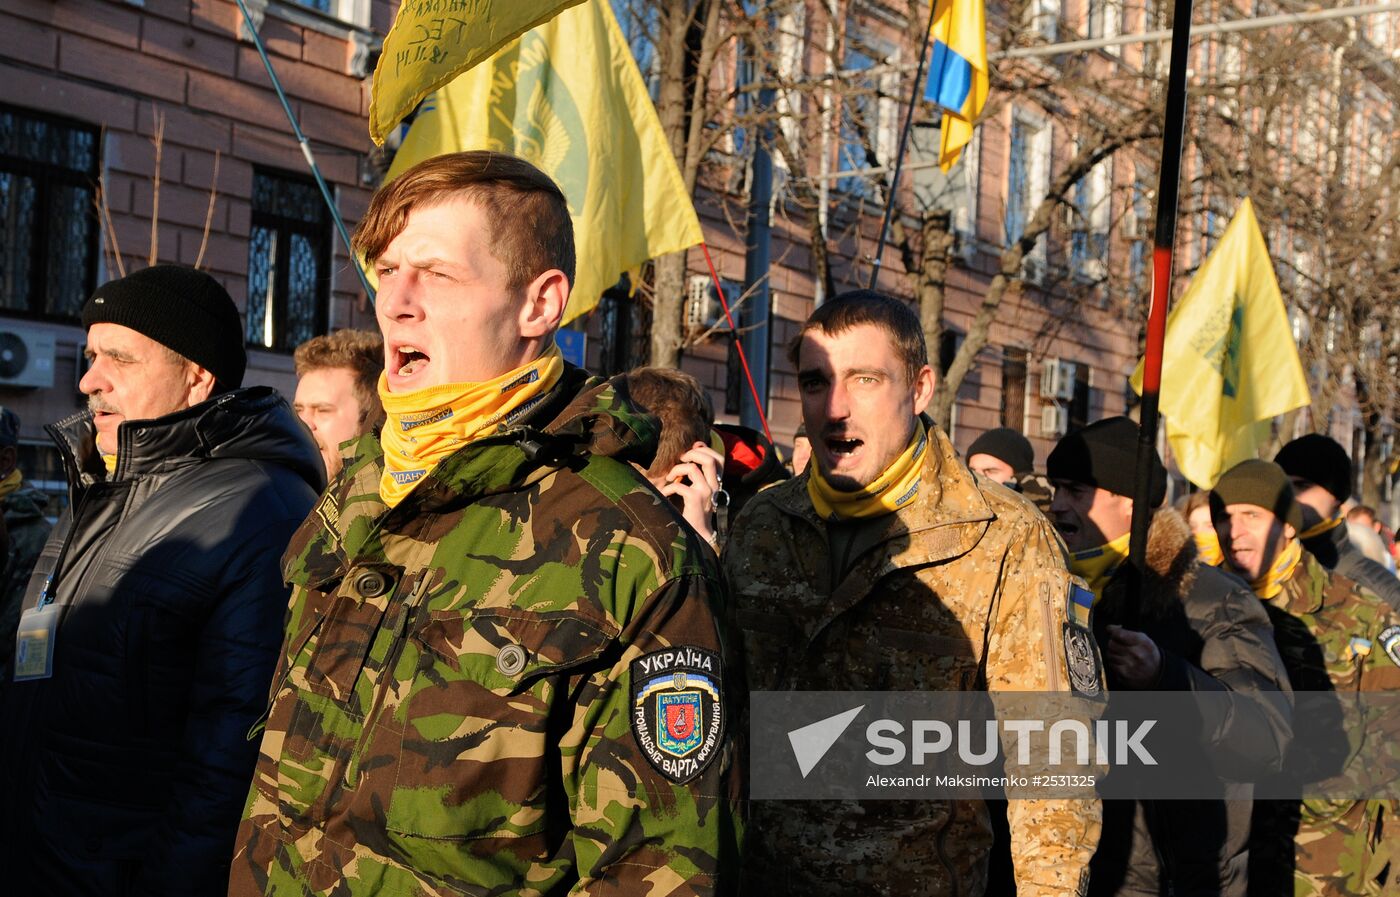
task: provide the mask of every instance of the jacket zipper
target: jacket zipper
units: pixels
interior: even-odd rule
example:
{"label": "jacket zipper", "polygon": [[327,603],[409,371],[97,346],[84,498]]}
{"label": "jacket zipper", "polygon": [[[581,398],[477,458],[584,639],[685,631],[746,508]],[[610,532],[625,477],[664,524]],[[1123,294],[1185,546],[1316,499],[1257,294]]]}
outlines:
{"label": "jacket zipper", "polygon": [[952,825],[954,809],[950,801],[948,807],[948,818],[940,829],[936,839],[936,849],[941,863],[946,871],[950,887],[950,897],[959,897],[961,892],[955,868],[948,854],[946,843],[948,832]]}
{"label": "jacket zipper", "polygon": [[1045,633],[1045,659],[1047,667],[1048,687],[1051,692],[1056,692],[1060,691],[1059,659],[1057,655],[1052,604],[1049,587],[1047,583],[1042,582],[1040,586],[1041,612],[1043,626]]}
{"label": "jacket zipper", "polygon": [[348,759],[343,777],[344,786],[351,789],[356,787],[361,756],[368,743],[375,721],[381,710],[384,698],[391,686],[392,673],[402,652],[409,628],[430,579],[426,568],[403,604],[393,627],[393,641],[388,650],[381,672],[381,682],[376,688],[371,706],[364,719],[360,734]]}

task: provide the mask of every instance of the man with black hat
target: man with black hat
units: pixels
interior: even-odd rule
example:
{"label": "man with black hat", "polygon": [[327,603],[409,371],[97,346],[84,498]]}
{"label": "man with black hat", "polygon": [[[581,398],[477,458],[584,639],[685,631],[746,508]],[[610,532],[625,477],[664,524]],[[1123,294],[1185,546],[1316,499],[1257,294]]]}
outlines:
{"label": "man with black hat", "polygon": [[1352,463],[1344,448],[1330,437],[1316,433],[1305,435],[1286,444],[1273,460],[1289,476],[1302,517],[1299,537],[1304,548],[1329,570],[1346,577],[1379,595],[1396,611],[1400,611],[1400,580],[1381,564],[1369,558],[1350,539],[1340,507],[1351,497]]}
{"label": "man with black hat", "polygon": [[48,428],[64,461],[72,500],[42,553],[24,601],[11,678],[0,693],[0,864],[9,893],[51,895],[224,895],[235,832],[258,748],[248,737],[264,708],[281,638],[287,595],[278,559],[325,483],[316,447],[285,401],[268,387],[241,389],[246,363],[240,314],[226,291],[209,275],[180,266],[153,266],[99,287],[82,311],[90,367],[79,383],[90,408]]}
{"label": "man with black hat", "polygon": [[[1071,551],[1071,570],[1085,579],[1097,596],[1091,620],[1105,657],[1110,689],[1211,692],[1227,691],[1254,699],[1233,701],[1233,714],[1203,721],[1198,740],[1199,763],[1184,762],[1181,768],[1211,769],[1233,781],[1245,782],[1279,770],[1291,732],[1287,681],[1266,614],[1246,588],[1233,577],[1199,561],[1189,527],[1177,510],[1158,507],[1165,496],[1166,472],[1154,451],[1153,512],[1147,547],[1148,572],[1139,595],[1127,595],[1124,572],[1134,501],[1138,425],[1124,416],[1099,421],[1064,437],[1047,459],[1047,475],[1055,491],[1049,516]],[[1244,897],[1252,785],[1230,784],[1225,801],[1105,801],[1103,835],[1091,865],[1090,895],[1208,894]],[[1129,602],[1137,602],[1134,629],[1124,628]]]}
{"label": "man with black hat", "polygon": [[1003,427],[987,431],[977,438],[968,449],[967,460],[969,469],[1025,495],[1043,512],[1047,511],[1053,493],[1046,479],[1034,473],[1034,449],[1026,436],[1011,428]]}
{"label": "man with black hat", "polygon": [[[1382,599],[1338,573],[1328,571],[1298,540],[1304,517],[1285,471],[1279,464],[1248,459],[1222,475],[1211,492],[1211,511],[1228,567],[1248,581],[1273,621],[1276,642],[1294,692],[1392,691],[1400,688],[1400,621]],[[1395,884],[1389,845],[1396,835],[1381,836],[1382,827],[1391,828],[1395,801],[1319,802],[1263,801],[1256,803],[1251,841],[1250,894],[1377,894],[1388,876]]]}
{"label": "man with black hat", "polygon": [[47,540],[51,527],[45,513],[47,500],[44,494],[26,482],[18,465],[18,439],[20,420],[17,414],[9,408],[0,408],[0,515],[0,529],[4,534],[5,551],[3,565],[0,569],[0,672],[6,668],[13,652],[16,631],[26,586],[41,550]]}

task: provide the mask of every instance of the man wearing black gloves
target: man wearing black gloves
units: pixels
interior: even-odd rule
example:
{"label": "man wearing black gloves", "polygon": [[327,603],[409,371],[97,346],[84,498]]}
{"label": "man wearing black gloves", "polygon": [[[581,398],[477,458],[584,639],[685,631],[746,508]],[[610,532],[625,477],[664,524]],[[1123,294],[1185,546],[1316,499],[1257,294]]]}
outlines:
{"label": "man wearing black gloves", "polygon": [[1273,459],[1288,474],[1303,516],[1303,530],[1298,533],[1303,547],[1330,571],[1347,578],[1379,595],[1394,610],[1400,613],[1400,580],[1382,565],[1369,558],[1350,541],[1341,506],[1351,495],[1352,473],[1351,460],[1341,445],[1327,436],[1313,433],[1288,442]]}
{"label": "man wearing black gloves", "polygon": [[10,680],[0,685],[0,864],[6,894],[204,897],[225,894],[236,829],[258,749],[248,736],[265,707],[288,598],[278,559],[325,483],[316,446],[284,400],[269,388],[240,389],[246,365],[240,314],[224,288],[206,274],[176,266],[156,266],[100,286],[83,310],[90,367],[79,383],[90,409],[49,427],[65,463],[71,500],[40,557],[25,597]]}
{"label": "man wearing black gloves", "polygon": [[[1188,525],[1177,511],[1159,507],[1165,495],[1165,472],[1158,457],[1147,556],[1149,571],[1140,596],[1128,596],[1124,577],[1133,507],[1138,428],[1130,419],[1121,416],[1097,422],[1063,438],[1047,459],[1047,475],[1055,491],[1049,516],[1071,551],[1071,571],[1084,578],[1094,592],[1093,627],[1105,657],[1110,689],[1237,693],[1231,712],[1203,722],[1199,744],[1202,767],[1246,781],[1278,770],[1291,734],[1288,682],[1264,608],[1242,582],[1199,561]],[[1241,897],[1246,893],[1251,785],[1228,785],[1226,801],[1105,801],[1103,835],[1091,866],[1090,895],[1215,895]],[[1137,631],[1121,626],[1129,600],[1137,602]]]}

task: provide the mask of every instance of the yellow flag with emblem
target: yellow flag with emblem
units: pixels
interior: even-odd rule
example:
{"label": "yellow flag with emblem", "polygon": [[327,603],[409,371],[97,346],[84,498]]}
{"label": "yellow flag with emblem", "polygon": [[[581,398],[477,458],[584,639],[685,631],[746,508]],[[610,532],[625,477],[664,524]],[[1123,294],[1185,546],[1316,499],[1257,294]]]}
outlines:
{"label": "yellow flag with emblem", "polygon": [[385,38],[373,78],[369,125],[370,135],[376,144],[382,144],[389,132],[431,92],[477,64],[526,31],[546,21],[581,0],[402,0],[394,22]]}
{"label": "yellow flag with emblem", "polygon": [[[1164,348],[1160,409],[1167,422],[1167,433],[1178,467],[1186,478],[1202,489],[1212,488],[1221,473],[1243,460],[1255,458],[1273,417],[1311,403],[1309,390],[1270,257],[1250,200],[1246,199],[1168,317]],[[1141,361],[1131,379],[1132,387],[1141,394],[1143,369]]]}
{"label": "yellow flag with emblem", "polygon": [[388,172],[388,180],[425,158],[462,150],[485,149],[515,154],[538,166],[560,186],[568,200],[575,233],[577,269],[564,322],[589,312],[620,275],[650,259],[700,243],[703,239],[699,221],[640,74],[608,0],[589,0],[528,33],[431,96],[413,123]]}

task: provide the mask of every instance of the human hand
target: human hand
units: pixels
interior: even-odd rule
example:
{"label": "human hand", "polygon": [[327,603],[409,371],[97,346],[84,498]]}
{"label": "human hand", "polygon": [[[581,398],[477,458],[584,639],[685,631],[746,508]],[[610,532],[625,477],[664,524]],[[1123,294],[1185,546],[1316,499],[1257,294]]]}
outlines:
{"label": "human hand", "polygon": [[1147,689],[1155,685],[1160,678],[1163,661],[1162,652],[1151,638],[1144,633],[1109,624],[1107,628],[1110,638],[1106,654],[1106,664],[1122,684],[1132,689]]}
{"label": "human hand", "polygon": [[664,485],[659,490],[663,496],[678,496],[682,503],[682,515],[688,524],[707,542],[714,546],[717,536],[713,526],[714,495],[722,489],[723,456],[705,443],[696,442],[667,474]]}

